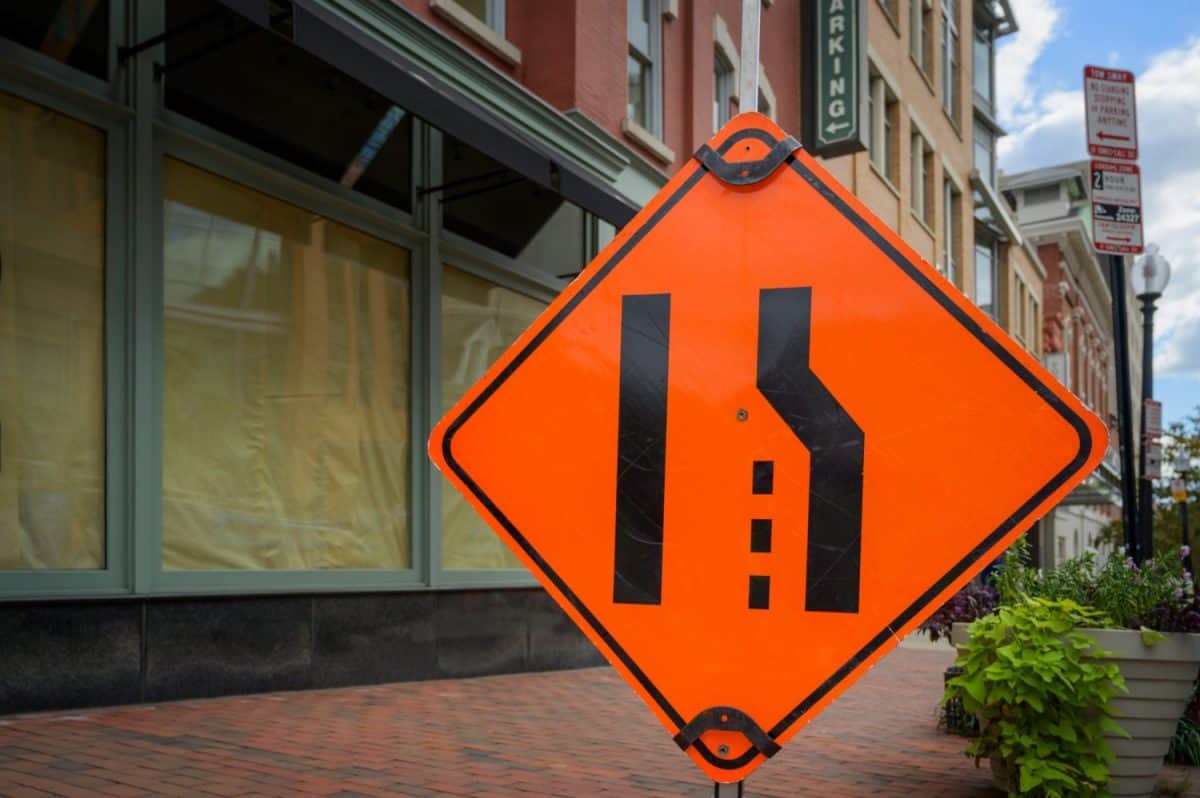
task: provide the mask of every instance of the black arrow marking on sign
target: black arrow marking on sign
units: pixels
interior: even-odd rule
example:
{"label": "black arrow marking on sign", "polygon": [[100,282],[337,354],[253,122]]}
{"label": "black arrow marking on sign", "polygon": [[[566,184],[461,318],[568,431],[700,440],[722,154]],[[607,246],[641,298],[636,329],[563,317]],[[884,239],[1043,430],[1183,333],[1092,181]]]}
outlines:
{"label": "black arrow marking on sign", "polygon": [[613,599],[617,603],[657,605],[661,603],[665,477],[670,294],[625,295],[622,300],[618,413],[618,446],[616,492],[616,522]]}
{"label": "black arrow marking on sign", "polygon": [[762,289],[759,302],[757,388],[809,451],[810,463],[806,598],[806,611],[857,612],[859,604],[864,446],[864,433],[811,369],[809,360],[811,332],[811,288]]}

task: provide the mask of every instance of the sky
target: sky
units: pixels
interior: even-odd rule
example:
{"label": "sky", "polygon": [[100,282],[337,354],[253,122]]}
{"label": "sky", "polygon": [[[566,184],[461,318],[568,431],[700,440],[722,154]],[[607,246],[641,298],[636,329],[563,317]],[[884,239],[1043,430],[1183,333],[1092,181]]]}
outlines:
{"label": "sky", "polygon": [[[999,144],[999,168],[1012,172],[1087,158],[1081,71],[1088,64],[1126,69],[1135,72],[1145,240],[1159,245],[1173,272],[1155,318],[1155,396],[1164,403],[1164,422],[1182,419],[1200,404],[1200,0],[1010,0],[1020,31],[999,40],[997,52],[997,91],[1000,121],[1009,134]],[[1138,313],[1129,322],[1142,323]]]}

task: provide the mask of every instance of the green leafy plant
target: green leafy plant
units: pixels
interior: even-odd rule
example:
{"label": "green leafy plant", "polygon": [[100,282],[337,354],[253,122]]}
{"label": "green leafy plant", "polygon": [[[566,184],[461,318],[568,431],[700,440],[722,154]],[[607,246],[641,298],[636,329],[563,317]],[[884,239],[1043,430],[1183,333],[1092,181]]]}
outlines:
{"label": "green leafy plant", "polygon": [[992,578],[1002,604],[1016,604],[1026,597],[1067,600],[1093,608],[1106,618],[1109,627],[1169,631],[1200,631],[1200,614],[1189,615],[1195,598],[1192,576],[1184,571],[1178,548],[1138,565],[1117,551],[1098,563],[1092,552],[1064,562],[1045,573],[1031,566],[1027,542],[1022,538],[1008,552]]}
{"label": "green leafy plant", "polygon": [[1180,718],[1174,736],[1171,741],[1167,756],[1167,760],[1174,763],[1192,766],[1200,765],[1200,724],[1189,717],[1185,716]]}
{"label": "green leafy plant", "polygon": [[1057,798],[1104,795],[1113,755],[1103,733],[1123,733],[1110,715],[1109,699],[1126,688],[1117,666],[1104,661],[1106,655],[1080,627],[1102,627],[1112,625],[1103,614],[1069,599],[1026,597],[1000,606],[996,613],[973,622],[970,637],[956,663],[964,672],[948,682],[944,700],[961,700],[966,711],[979,717],[982,731],[966,751],[977,760],[996,758],[1005,770],[1010,796]]}

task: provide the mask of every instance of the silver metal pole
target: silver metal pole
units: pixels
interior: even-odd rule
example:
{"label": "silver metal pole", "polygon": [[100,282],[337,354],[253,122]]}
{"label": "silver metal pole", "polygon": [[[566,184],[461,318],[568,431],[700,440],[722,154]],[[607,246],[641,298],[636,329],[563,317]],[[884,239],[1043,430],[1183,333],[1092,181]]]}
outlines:
{"label": "silver metal pole", "polygon": [[758,110],[758,88],[761,0],[742,0],[741,39],[738,94],[739,100],[739,114]]}

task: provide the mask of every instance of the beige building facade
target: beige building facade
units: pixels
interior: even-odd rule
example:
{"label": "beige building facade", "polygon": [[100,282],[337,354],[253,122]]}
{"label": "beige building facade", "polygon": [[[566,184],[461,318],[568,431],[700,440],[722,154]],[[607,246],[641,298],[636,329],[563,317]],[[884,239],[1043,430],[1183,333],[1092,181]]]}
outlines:
{"label": "beige building facade", "polygon": [[1018,228],[996,187],[996,139],[1004,133],[995,119],[995,40],[1018,29],[1008,0],[989,0],[973,3],[960,0],[872,0],[867,3],[869,84],[868,151],[823,160],[824,165],[925,259],[994,318],[1035,356],[1041,357],[1041,300],[1045,271]]}

